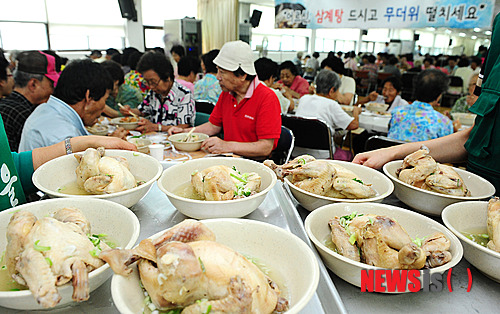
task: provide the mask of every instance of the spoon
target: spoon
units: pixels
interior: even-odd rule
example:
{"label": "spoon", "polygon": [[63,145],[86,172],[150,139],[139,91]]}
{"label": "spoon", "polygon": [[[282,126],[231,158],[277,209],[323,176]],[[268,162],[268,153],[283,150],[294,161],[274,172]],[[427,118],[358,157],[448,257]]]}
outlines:
{"label": "spoon", "polygon": [[[139,119],[139,118],[136,114],[129,110],[129,112],[134,118]],[[125,109],[123,105],[121,103],[117,103],[117,104],[120,108]]]}
{"label": "spoon", "polygon": [[193,132],[194,131],[196,127],[194,127],[188,132],[187,136],[183,139],[183,142],[188,142],[190,141],[190,137]]}

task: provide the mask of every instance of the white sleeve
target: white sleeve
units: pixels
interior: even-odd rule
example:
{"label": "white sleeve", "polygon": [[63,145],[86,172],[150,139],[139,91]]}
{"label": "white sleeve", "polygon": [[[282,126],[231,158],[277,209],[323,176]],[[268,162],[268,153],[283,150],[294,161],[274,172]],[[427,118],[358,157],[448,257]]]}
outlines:
{"label": "white sleeve", "polygon": [[340,128],[345,130],[354,119],[354,118],[347,114],[342,108],[336,101],[333,101],[330,105],[329,116],[331,117],[329,117],[331,121],[328,122],[331,123],[331,124],[333,128]]}

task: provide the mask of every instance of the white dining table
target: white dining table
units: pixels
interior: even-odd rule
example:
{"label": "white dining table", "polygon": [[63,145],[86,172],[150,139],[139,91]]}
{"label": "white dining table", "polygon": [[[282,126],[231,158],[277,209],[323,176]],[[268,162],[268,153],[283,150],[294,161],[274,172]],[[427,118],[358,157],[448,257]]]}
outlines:
{"label": "white dining table", "polygon": [[389,124],[391,117],[390,115],[386,115],[365,111],[359,115],[359,126],[365,129],[369,132],[376,132],[388,134]]}

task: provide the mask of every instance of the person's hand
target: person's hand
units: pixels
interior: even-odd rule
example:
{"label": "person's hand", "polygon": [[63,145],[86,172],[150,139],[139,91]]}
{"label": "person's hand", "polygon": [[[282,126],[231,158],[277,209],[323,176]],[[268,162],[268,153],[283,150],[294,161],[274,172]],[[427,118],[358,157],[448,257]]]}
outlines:
{"label": "person's hand", "polygon": [[394,160],[393,153],[390,147],[371,151],[358,154],[355,156],[352,162],[358,164],[366,166],[372,168],[379,169],[388,162]]}
{"label": "person's hand", "polygon": [[131,107],[129,105],[125,105],[121,107],[120,106],[120,110],[119,108],[121,114],[125,116],[129,116],[132,114],[130,113]]}
{"label": "person's hand", "polygon": [[368,95],[369,101],[375,101],[377,99],[379,95],[376,91],[373,91]]}
{"label": "person's hand", "polygon": [[278,90],[282,88],[283,84],[276,82],[274,83],[270,86],[270,87],[274,89],[278,89]]}
{"label": "person's hand", "polygon": [[358,115],[362,112],[362,108],[359,106],[354,106],[353,109],[353,116],[357,116]]}
{"label": "person's hand", "polygon": [[137,145],[133,144],[116,137],[102,136],[91,135],[89,136],[83,136],[75,137],[71,139],[71,144],[74,152],[78,152],[86,150],[88,148],[94,148],[103,147],[107,149],[115,149],[126,150],[137,151]]}
{"label": "person's hand", "polygon": [[122,127],[117,127],[115,131],[108,135],[108,136],[120,138],[121,139],[126,140],[126,137],[129,133],[130,132]]}
{"label": "person's hand", "polygon": [[141,118],[138,123],[139,126],[134,130],[141,132],[142,133],[144,133],[154,132],[158,131],[158,125],[153,123],[147,119],[143,118]]}
{"label": "person's hand", "polygon": [[190,130],[190,128],[183,128],[175,126],[172,127],[168,130],[168,134],[169,136],[173,134],[179,133],[186,132]]}
{"label": "person's hand", "polygon": [[203,142],[201,148],[206,151],[213,154],[220,154],[230,152],[230,150],[228,147],[228,142],[224,141],[221,139],[217,137],[210,137]]}
{"label": "person's hand", "polygon": [[459,119],[457,119],[453,121],[453,126],[454,132],[456,132],[460,130],[462,126],[462,125]]}

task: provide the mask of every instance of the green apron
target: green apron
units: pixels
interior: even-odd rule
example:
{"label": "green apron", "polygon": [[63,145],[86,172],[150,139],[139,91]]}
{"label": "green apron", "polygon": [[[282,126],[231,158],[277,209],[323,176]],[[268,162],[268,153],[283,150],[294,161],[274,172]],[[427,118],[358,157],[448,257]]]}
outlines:
{"label": "green apron", "polygon": [[495,186],[497,195],[500,194],[500,61],[500,14],[495,17],[490,49],[486,61],[481,93],[479,97],[473,106],[469,110],[473,113],[477,114],[474,127],[465,145],[468,155],[468,170],[481,176],[489,181]]}
{"label": "green apron", "polygon": [[3,121],[0,116],[0,211],[7,209],[26,202],[25,197],[19,176],[14,164],[14,162],[4,127]]}

